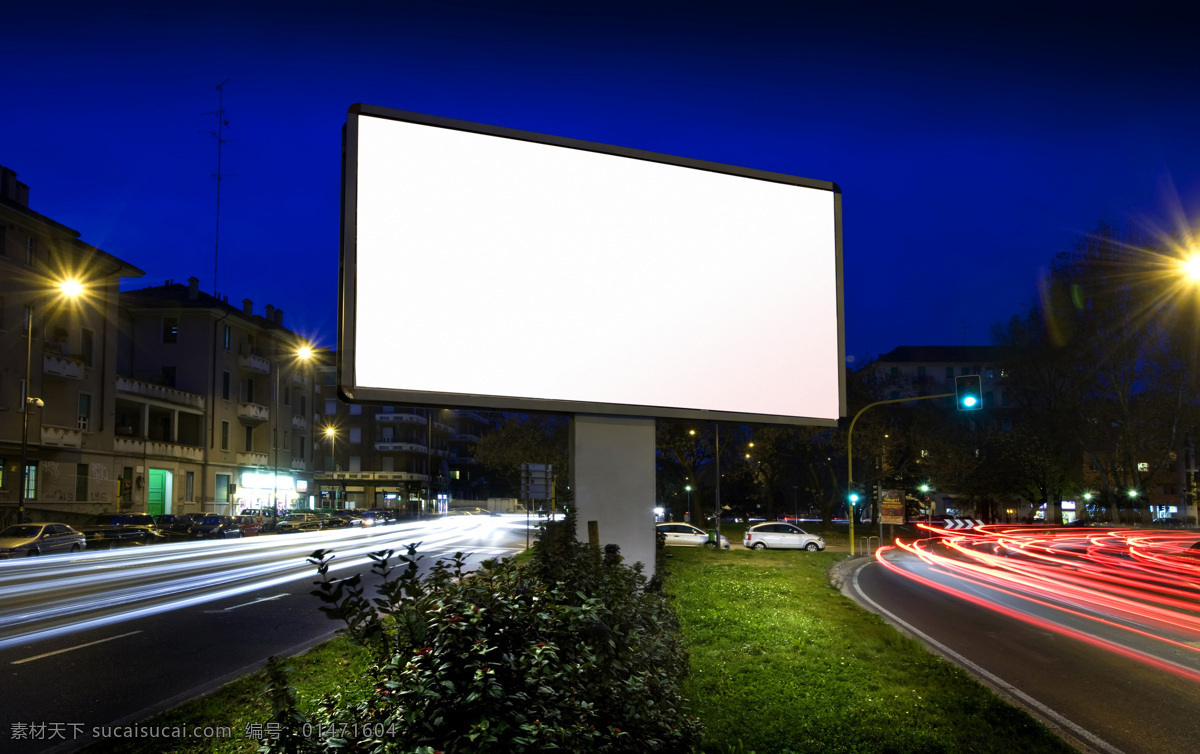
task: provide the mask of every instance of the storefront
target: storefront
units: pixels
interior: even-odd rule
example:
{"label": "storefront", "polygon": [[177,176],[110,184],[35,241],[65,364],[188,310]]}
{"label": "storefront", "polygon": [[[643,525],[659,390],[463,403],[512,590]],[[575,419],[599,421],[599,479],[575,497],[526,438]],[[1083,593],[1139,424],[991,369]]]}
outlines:
{"label": "storefront", "polygon": [[240,476],[234,499],[236,509],[253,508],[269,508],[273,506],[280,510],[311,507],[307,494],[307,480],[297,479],[289,474],[272,474],[268,472],[243,472]]}

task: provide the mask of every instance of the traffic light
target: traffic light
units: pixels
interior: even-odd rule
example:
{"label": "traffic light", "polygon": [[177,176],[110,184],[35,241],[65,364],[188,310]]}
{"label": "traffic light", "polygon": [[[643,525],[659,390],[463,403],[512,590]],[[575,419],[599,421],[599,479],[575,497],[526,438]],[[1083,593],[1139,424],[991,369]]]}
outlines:
{"label": "traffic light", "polygon": [[860,501],[861,496],[857,485],[851,485],[849,489],[847,498],[851,506],[855,505]]}
{"label": "traffic light", "polygon": [[983,398],[981,388],[981,377],[977,375],[956,376],[956,403],[958,410],[980,410],[983,405]]}

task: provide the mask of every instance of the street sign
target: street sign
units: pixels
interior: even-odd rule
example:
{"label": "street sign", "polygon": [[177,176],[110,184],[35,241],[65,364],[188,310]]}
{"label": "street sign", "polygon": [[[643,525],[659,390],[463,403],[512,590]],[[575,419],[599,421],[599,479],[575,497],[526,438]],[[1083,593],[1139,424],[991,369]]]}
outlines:
{"label": "street sign", "polygon": [[524,500],[547,500],[553,498],[553,470],[551,464],[536,464],[526,463],[521,466],[522,477],[521,482],[521,495]]}

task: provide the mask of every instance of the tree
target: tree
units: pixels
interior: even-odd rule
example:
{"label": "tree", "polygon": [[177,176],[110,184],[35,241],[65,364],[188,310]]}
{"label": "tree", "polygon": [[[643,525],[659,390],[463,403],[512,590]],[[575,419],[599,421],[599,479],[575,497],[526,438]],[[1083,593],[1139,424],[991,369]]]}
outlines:
{"label": "tree", "polygon": [[475,451],[475,456],[483,466],[495,474],[501,486],[513,497],[520,496],[521,466],[526,463],[551,464],[554,472],[556,498],[565,500],[570,479],[568,454],[569,438],[569,425],[567,416],[546,414],[506,414],[499,429],[482,437]]}

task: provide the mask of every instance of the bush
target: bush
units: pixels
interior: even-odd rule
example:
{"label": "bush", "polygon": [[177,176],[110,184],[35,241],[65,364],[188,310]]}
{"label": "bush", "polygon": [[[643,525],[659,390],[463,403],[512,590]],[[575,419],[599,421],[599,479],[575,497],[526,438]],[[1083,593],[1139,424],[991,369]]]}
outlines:
{"label": "bush", "polygon": [[261,752],[355,751],[382,752],[516,752],[552,749],[595,752],[690,751],[701,737],[700,722],[686,714],[679,686],[688,669],[676,617],[661,589],[648,588],[640,567],[626,567],[612,545],[603,555],[575,540],[573,516],[542,534],[530,563],[520,567],[510,560],[485,562],[477,572],[465,574],[463,554],[435,564],[428,576],[420,577],[417,545],[410,545],[394,569],[392,551],[373,554],[378,597],[368,599],[358,576],[333,582],[327,574],[333,557],[319,550],[310,558],[320,574],[315,593],[326,604],[321,609],[374,654],[373,693],[361,704],[343,704],[336,695],[324,697],[313,715],[302,714],[278,663],[270,664],[268,689],[281,735],[264,745]]}

